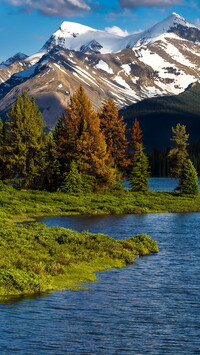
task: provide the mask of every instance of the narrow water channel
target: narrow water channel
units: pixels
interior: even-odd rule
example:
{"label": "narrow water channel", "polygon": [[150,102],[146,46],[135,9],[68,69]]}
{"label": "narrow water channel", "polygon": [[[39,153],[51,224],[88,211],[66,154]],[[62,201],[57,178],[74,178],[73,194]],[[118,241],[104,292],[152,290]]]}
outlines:
{"label": "narrow water channel", "polygon": [[78,216],[51,217],[40,220],[50,226],[56,225],[77,230],[85,230],[108,234],[115,238],[126,238],[142,232],[150,235],[157,240],[160,250],[159,254],[138,258],[134,264],[122,269],[114,269],[105,271],[98,274],[99,279],[95,283],[86,284],[87,288],[83,290],[54,292],[43,297],[24,299],[18,302],[14,301],[7,304],[0,304],[0,329],[1,333],[0,348],[0,354],[74,354],[103,354],[164,355],[191,355],[200,353],[200,213],[190,213],[186,214],[160,214],[88,217]]}

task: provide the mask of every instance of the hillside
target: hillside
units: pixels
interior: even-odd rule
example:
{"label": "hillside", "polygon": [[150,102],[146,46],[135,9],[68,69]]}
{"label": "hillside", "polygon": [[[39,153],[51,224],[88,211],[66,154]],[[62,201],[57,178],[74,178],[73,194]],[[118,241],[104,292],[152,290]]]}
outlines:
{"label": "hillside", "polygon": [[147,150],[151,150],[154,148],[164,148],[171,145],[170,140],[172,134],[171,131],[171,127],[179,123],[183,124],[187,126],[187,130],[190,135],[190,142],[196,142],[200,137],[200,83],[194,83],[184,92],[178,95],[146,99],[130,106],[120,111],[120,114],[124,116],[127,125],[130,129],[135,118],[139,120],[144,136],[144,143]]}

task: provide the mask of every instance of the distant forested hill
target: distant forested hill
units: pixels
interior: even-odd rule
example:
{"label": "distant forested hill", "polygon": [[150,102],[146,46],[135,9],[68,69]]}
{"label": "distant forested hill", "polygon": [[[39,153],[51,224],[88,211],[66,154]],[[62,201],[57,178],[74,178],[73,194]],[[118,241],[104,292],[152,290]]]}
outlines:
{"label": "distant forested hill", "polygon": [[135,118],[139,120],[144,136],[144,145],[149,152],[156,148],[161,149],[171,146],[170,139],[172,135],[171,131],[171,127],[179,123],[183,124],[187,126],[187,131],[190,135],[190,142],[197,142],[200,138],[200,83],[195,83],[189,87],[186,91],[176,96],[168,96],[156,98],[146,99],[130,106],[125,109],[119,111],[121,115],[123,115],[128,126],[130,128]]}

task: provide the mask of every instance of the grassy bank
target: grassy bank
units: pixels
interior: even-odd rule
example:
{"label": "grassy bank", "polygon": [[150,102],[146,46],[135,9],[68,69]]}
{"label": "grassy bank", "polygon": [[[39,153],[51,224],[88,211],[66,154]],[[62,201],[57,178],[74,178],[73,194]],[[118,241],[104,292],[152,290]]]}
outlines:
{"label": "grassy bank", "polygon": [[200,194],[193,196],[181,196],[179,192],[168,192],[152,191],[145,193],[126,191],[119,191],[111,193],[95,194],[72,195],[59,192],[51,193],[44,191],[20,191],[16,190],[10,186],[4,186],[0,185],[0,218],[14,221],[21,220],[25,220],[44,215],[73,214],[73,213],[84,214],[118,214],[141,213],[172,212],[196,212],[200,211]]}
{"label": "grassy bank", "polygon": [[124,240],[116,241],[105,235],[96,235],[86,232],[80,233],[60,228],[49,228],[39,223],[17,224],[13,222],[31,219],[43,215],[52,215],[77,213],[82,214],[111,214],[134,213],[167,212],[189,212],[200,211],[200,195],[194,196],[182,196],[177,192],[149,192],[145,194],[127,191],[100,194],[70,195],[59,192],[53,193],[42,191],[18,191],[10,186],[0,185],[0,252],[2,256],[0,260],[0,295],[3,297],[11,295],[21,295],[45,292],[49,290],[78,287],[76,284],[95,280],[95,272],[114,267],[121,267],[133,261],[135,257],[159,251],[157,245],[150,237],[142,235]]}
{"label": "grassy bank", "polygon": [[12,295],[23,295],[43,292],[55,289],[72,288],[77,288],[77,283],[95,281],[95,276],[94,272],[116,267],[121,267],[132,262],[136,257],[159,251],[156,242],[146,235],[141,235],[125,240],[113,240],[111,237],[100,234],[93,234],[86,232],[80,233],[62,228],[51,228],[39,223],[22,224],[18,225],[11,222],[0,222],[0,252],[1,256],[0,263],[0,293],[1,297]]}

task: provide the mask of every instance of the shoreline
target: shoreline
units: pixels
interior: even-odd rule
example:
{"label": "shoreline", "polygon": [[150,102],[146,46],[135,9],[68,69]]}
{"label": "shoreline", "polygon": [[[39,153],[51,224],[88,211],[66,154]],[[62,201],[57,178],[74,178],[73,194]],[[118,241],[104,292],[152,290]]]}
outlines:
{"label": "shoreline", "polygon": [[52,193],[44,191],[18,191],[9,186],[5,186],[0,192],[1,199],[0,210],[1,221],[0,226],[0,250],[3,257],[0,263],[0,301],[4,298],[23,295],[32,295],[53,290],[81,288],[80,283],[95,281],[95,272],[102,271],[110,268],[121,267],[133,262],[136,257],[158,252],[158,247],[155,241],[146,236],[138,242],[140,246],[140,251],[137,247],[137,242],[131,238],[117,241],[108,236],[102,234],[82,233],[59,227],[48,227],[36,221],[37,218],[47,216],[70,215],[112,215],[158,213],[183,213],[200,212],[200,194],[193,196],[182,196],[177,192],[166,192],[151,191],[145,194],[122,191],[101,194],[67,195],[61,192]]}

